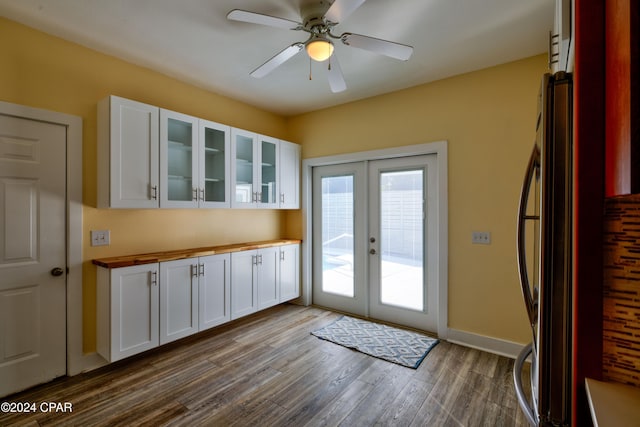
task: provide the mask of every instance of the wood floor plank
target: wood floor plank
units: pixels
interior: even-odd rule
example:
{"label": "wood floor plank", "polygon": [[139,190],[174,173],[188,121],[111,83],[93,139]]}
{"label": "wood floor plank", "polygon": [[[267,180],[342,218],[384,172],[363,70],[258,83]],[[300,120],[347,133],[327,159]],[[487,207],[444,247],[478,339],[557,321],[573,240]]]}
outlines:
{"label": "wood floor plank", "polygon": [[374,386],[368,383],[356,379],[340,392],[332,401],[327,404],[323,411],[308,421],[305,425],[310,427],[331,426],[338,426],[346,417],[372,390]]}
{"label": "wood floor plank", "polygon": [[0,413],[0,426],[53,426],[66,425],[89,426],[191,426],[195,425],[232,426],[260,425],[269,426],[426,426],[526,426],[526,421],[518,406],[511,381],[512,360],[445,342],[438,344],[416,370],[380,360],[312,336],[311,332],[333,322],[340,314],[318,308],[284,304],[159,348],[71,378],[62,378],[0,400],[12,402],[70,402],[74,408],[72,413],[38,412],[28,414]]}
{"label": "wood floor plank", "polygon": [[418,379],[411,378],[407,383],[400,393],[397,396],[388,406],[386,410],[378,420],[377,423],[381,425],[408,426],[412,423],[418,412],[424,402],[424,397],[428,395],[433,388],[433,384],[427,383]]}
{"label": "wood floor plank", "polygon": [[461,422],[456,419],[435,399],[428,397],[418,411],[414,419],[410,425],[412,427],[436,426],[451,427],[466,427]]}
{"label": "wood floor plank", "polygon": [[348,415],[343,421],[343,425],[374,425],[377,421],[385,412],[389,403],[394,401],[395,398],[402,390],[411,377],[410,369],[391,364],[394,368],[390,369],[385,377],[380,380],[372,390]]}
{"label": "wood floor plank", "polygon": [[[287,402],[287,411],[278,421],[279,424],[303,425],[309,421],[315,416],[325,411],[330,403],[346,388],[355,381],[363,371],[367,369],[371,362],[370,358],[354,352],[351,356],[339,362],[339,369],[333,371],[333,373],[325,376],[322,380],[314,383],[313,387],[308,387],[308,384],[304,384],[306,392]],[[295,383],[291,389],[292,391],[295,387]],[[275,403],[279,403],[277,399]]]}

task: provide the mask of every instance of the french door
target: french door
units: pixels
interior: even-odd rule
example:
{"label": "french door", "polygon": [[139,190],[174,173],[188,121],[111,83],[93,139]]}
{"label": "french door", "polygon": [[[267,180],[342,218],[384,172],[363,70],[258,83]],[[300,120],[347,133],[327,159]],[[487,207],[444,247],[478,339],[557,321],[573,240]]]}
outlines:
{"label": "french door", "polygon": [[431,237],[436,235],[436,168],[434,154],[315,167],[313,171],[313,303],[329,308],[426,330],[437,331],[437,279],[435,265],[437,246]]}

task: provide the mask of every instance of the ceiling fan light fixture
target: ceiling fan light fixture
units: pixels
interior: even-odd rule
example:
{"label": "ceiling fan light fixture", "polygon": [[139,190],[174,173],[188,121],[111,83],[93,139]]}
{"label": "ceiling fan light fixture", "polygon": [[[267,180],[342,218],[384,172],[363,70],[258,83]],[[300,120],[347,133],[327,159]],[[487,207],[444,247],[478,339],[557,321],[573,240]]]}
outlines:
{"label": "ceiling fan light fixture", "polygon": [[333,44],[330,41],[323,38],[317,38],[306,44],[306,51],[310,58],[316,61],[321,62],[326,60],[333,54],[334,48]]}

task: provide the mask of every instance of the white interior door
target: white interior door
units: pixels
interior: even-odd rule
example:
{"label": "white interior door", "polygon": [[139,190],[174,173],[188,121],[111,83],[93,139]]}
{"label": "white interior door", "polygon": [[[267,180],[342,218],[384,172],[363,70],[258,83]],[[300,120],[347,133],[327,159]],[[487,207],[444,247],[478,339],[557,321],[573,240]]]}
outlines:
{"label": "white interior door", "polygon": [[437,270],[435,266],[437,261],[435,240],[428,237],[436,235],[436,177],[435,156],[413,156],[400,158],[374,161],[369,163],[369,275],[370,283],[369,304],[371,317],[425,330],[437,331]]}
{"label": "white interior door", "polygon": [[366,251],[367,218],[366,207],[366,164],[361,162],[333,165],[313,168],[313,300],[315,304],[363,316],[368,314]]}
{"label": "white interior door", "polygon": [[32,120],[0,115],[0,397],[52,379],[66,373],[66,172],[66,127]]}

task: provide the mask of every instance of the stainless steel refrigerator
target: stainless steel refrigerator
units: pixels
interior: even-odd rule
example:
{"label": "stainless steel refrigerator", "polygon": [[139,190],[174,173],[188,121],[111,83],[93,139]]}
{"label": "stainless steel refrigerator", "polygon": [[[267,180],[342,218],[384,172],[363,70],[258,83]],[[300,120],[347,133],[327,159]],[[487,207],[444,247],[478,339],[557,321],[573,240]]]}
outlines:
{"label": "stainless steel refrigerator", "polygon": [[[572,191],[572,82],[570,74],[561,72],[553,75],[547,74],[543,77],[538,99],[537,135],[523,184],[518,215],[517,247],[519,275],[526,309],[532,332],[532,342],[522,350],[514,365],[514,380],[519,403],[530,424],[536,426],[562,426],[571,424],[571,341]],[[529,379],[522,373],[527,360],[531,362]]]}

